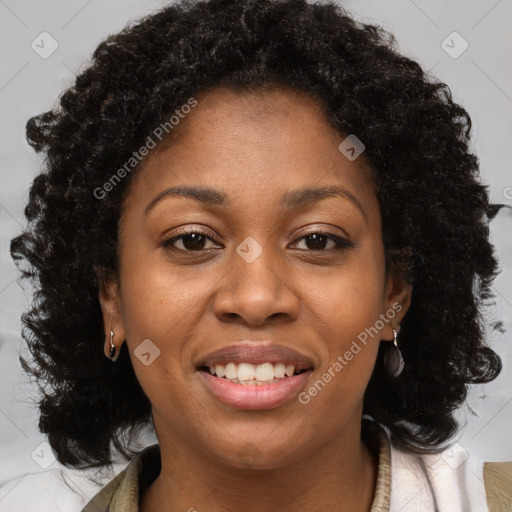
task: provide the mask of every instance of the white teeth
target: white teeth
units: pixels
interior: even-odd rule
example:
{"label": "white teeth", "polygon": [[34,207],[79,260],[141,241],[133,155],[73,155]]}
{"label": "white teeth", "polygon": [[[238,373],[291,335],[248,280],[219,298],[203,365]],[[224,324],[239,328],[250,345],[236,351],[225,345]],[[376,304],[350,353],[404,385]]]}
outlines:
{"label": "white teeth", "polygon": [[[237,374],[239,380],[253,380],[255,376],[256,372],[256,370],[253,364],[246,363],[242,363],[238,365],[238,370]],[[257,378],[259,379],[257,380],[265,380],[263,379]]]}
{"label": "white teeth", "polygon": [[286,365],[283,363],[266,363],[255,365],[248,363],[241,363],[237,365],[233,361],[225,365],[221,365],[209,366],[210,372],[220,378],[225,378],[233,382],[248,385],[257,385],[266,383],[275,379],[282,379],[286,376],[290,377],[294,375],[295,369],[295,365]]}
{"label": "white teeth", "polygon": [[285,365],[282,363],[278,363],[274,365],[274,373],[276,378],[283,378],[285,375]]}
{"label": "white teeth", "polygon": [[225,375],[227,379],[233,379],[237,378],[238,374],[237,369],[237,365],[236,365],[232,362],[231,362],[226,365],[225,371]]}
{"label": "white teeth", "polygon": [[272,364],[270,363],[265,363],[260,365],[259,364],[256,368],[255,375],[256,380],[261,381],[265,381],[274,379],[274,369]]}

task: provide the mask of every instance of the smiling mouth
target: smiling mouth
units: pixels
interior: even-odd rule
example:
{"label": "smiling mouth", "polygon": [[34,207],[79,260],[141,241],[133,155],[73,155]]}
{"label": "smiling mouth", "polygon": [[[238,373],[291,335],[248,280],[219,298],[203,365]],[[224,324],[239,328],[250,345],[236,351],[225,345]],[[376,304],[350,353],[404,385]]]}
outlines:
{"label": "smiling mouth", "polygon": [[237,384],[249,386],[258,386],[271,384],[283,381],[293,377],[312,370],[312,368],[305,368],[300,363],[297,365],[281,363],[274,363],[268,362],[260,364],[242,363],[237,364],[233,362],[225,364],[219,364],[212,366],[199,366],[198,370],[212,375],[217,378]]}
{"label": "smiling mouth", "polygon": [[224,364],[217,364],[211,367],[202,365],[196,368],[201,381],[211,394],[221,402],[235,409],[251,411],[258,410],[269,410],[277,408],[288,402],[297,395],[313,371],[312,367],[304,368],[282,363],[266,363],[252,364],[244,362],[237,364],[232,361]]}

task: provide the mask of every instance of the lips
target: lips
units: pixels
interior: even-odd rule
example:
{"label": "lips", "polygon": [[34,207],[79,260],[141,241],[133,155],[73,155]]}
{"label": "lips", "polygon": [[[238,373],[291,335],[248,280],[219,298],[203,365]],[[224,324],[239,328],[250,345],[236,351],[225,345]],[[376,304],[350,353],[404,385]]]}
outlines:
{"label": "lips", "polygon": [[199,359],[195,365],[198,369],[203,369],[220,365],[225,365],[232,362],[238,365],[242,363],[250,363],[254,365],[258,365],[266,363],[282,363],[286,365],[294,365],[296,373],[313,368],[313,362],[309,357],[283,345],[275,344],[269,341],[256,341],[244,340],[242,342],[217,350],[206,355]]}
{"label": "lips", "polygon": [[298,394],[314,370],[313,359],[286,346],[267,341],[245,340],[209,353],[196,361],[197,375],[210,394],[226,405],[239,410],[255,410],[272,409],[282,406]]}
{"label": "lips", "polygon": [[283,378],[269,384],[248,386],[230,382],[222,378],[218,378],[206,372],[199,371],[198,376],[204,385],[214,397],[224,404],[234,409],[250,411],[261,410],[269,410],[277,408],[289,402],[298,395],[300,391],[306,384],[312,370],[308,370],[298,375]]}

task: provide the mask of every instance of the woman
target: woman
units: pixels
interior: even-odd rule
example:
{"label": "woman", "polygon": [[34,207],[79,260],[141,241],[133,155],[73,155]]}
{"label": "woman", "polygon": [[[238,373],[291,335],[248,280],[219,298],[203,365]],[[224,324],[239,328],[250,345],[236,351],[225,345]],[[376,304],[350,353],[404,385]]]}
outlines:
{"label": "woman", "polygon": [[[512,463],[482,463],[451,443],[458,427],[453,412],[465,401],[468,384],[490,382],[500,373],[501,360],[486,344],[481,312],[498,269],[487,224],[501,206],[490,205],[486,187],[479,179],[477,158],[469,149],[471,122],[466,110],[452,101],[447,85],[430,80],[417,63],[395,51],[392,37],[376,26],[358,24],[336,4],[312,5],[300,0],[217,0],[175,3],[102,42],[94,53],[93,62],[62,96],[59,108],[32,118],[26,127],[29,143],[46,156],[46,169],[34,180],[26,213],[30,227],[12,242],[11,253],[38,286],[34,306],[24,319],[35,364],[23,367],[52,389],[43,391],[40,426],[62,463],[75,468],[103,468],[112,462],[113,448],[130,460],[129,466],[90,500],[82,511],[269,510],[292,511],[509,510]],[[135,454],[121,436],[152,424],[159,442]]]}

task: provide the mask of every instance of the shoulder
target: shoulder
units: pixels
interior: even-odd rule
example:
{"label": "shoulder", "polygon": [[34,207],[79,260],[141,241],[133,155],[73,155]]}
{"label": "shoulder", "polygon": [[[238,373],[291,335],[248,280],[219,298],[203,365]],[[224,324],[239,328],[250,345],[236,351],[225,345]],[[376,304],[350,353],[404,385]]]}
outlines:
{"label": "shoulder", "polygon": [[463,510],[469,512],[510,512],[512,508],[512,462],[485,462],[473,453],[470,452],[457,442],[442,451],[432,454],[420,454],[409,451],[391,441],[391,473],[392,477],[391,496],[391,510],[399,510],[403,512],[417,510],[419,505],[432,507],[421,510]]}
{"label": "shoulder", "polygon": [[83,507],[104,483],[92,483],[81,471],[58,468],[35,473],[28,473],[22,476],[4,482],[0,487],[0,511],[13,512],[19,511],[28,512],[80,512]]}
{"label": "shoulder", "polygon": [[146,447],[134,457],[126,467],[113,479],[93,496],[79,512],[98,512],[136,510],[138,509],[138,498],[140,489],[152,482],[161,470],[160,451],[159,443],[156,443]]}
{"label": "shoulder", "polygon": [[79,512],[98,487],[86,479],[64,469],[53,469],[35,473],[29,473],[3,483],[0,489],[0,511],[11,512],[21,511],[26,512]]}

